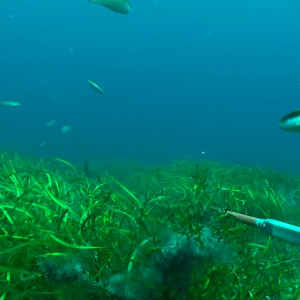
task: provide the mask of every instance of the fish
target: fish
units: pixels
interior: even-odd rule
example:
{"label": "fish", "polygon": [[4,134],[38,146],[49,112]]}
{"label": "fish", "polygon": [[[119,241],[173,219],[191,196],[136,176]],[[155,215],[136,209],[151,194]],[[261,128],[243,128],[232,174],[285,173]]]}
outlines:
{"label": "fish", "polygon": [[0,102],[1,105],[6,106],[11,106],[12,107],[17,106],[21,106],[21,103],[17,102],[9,101],[3,101],[5,102]]}
{"label": "fish", "polygon": [[87,161],[84,161],[84,172],[87,177],[90,177],[90,172],[89,165]]}
{"label": "fish", "polygon": [[50,127],[55,125],[56,121],[57,120],[53,120],[48,122],[47,121],[46,126]]}
{"label": "fish", "polygon": [[101,5],[117,13],[126,14],[130,13],[131,7],[130,3],[126,0],[88,0],[88,2]]}
{"label": "fish", "polygon": [[279,128],[282,130],[290,132],[296,132],[300,133],[300,109],[298,109],[296,110],[291,112],[286,115],[280,119],[279,124]]}
{"label": "fish", "polygon": [[66,134],[67,132],[71,131],[71,126],[70,125],[66,125],[64,126],[63,126],[61,130],[63,134]]}
{"label": "fish", "polygon": [[96,90],[96,91],[104,96],[105,96],[105,94],[102,88],[92,80],[88,80],[88,82],[91,86],[92,88]]}

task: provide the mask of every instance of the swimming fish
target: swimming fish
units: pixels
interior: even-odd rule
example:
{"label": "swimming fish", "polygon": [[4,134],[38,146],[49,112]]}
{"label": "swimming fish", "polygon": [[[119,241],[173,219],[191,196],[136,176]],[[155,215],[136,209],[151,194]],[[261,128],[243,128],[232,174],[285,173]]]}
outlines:
{"label": "swimming fish", "polygon": [[66,134],[67,132],[71,131],[71,126],[70,125],[66,125],[64,126],[63,126],[61,130],[63,134]]}
{"label": "swimming fish", "polygon": [[6,106],[21,106],[21,104],[17,102],[7,101],[3,101],[5,102],[0,102],[1,105]]}
{"label": "swimming fish", "polygon": [[50,127],[55,125],[56,121],[57,120],[53,120],[48,122],[47,121],[46,126]]}
{"label": "swimming fish", "polygon": [[92,80],[88,80],[88,81],[91,86],[91,87],[104,96],[105,96],[105,94],[101,87]]}
{"label": "swimming fish", "polygon": [[131,9],[131,7],[128,1],[126,0],[87,0],[92,3],[101,5],[113,11],[118,13],[125,14],[129,13]]}
{"label": "swimming fish", "polygon": [[300,109],[298,109],[296,110],[291,112],[284,116],[279,122],[279,128],[285,131],[294,132],[299,132],[300,134]]}

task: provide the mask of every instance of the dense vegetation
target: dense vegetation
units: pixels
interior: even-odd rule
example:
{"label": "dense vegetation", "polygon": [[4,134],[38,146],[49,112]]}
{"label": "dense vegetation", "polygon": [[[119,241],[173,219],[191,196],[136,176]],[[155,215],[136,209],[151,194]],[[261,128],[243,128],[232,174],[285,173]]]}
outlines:
{"label": "dense vegetation", "polygon": [[261,218],[270,218],[299,225],[300,178],[293,178],[271,170],[238,166],[233,167],[213,162],[202,161],[197,163],[177,162],[172,165],[148,170],[142,170],[121,179],[99,170],[99,176],[86,175],[64,160],[54,159],[44,162],[3,153],[0,158],[0,299],[209,299],[299,299],[299,274],[300,260],[299,247],[266,235],[259,230],[242,224],[220,213],[223,208]]}

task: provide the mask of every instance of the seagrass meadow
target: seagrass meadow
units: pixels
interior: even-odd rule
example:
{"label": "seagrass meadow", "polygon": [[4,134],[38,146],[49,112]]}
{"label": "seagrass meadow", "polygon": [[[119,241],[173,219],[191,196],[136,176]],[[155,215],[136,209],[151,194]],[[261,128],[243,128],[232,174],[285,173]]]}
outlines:
{"label": "seagrass meadow", "polygon": [[45,161],[24,158],[17,154],[1,153],[0,161],[0,299],[155,299],[300,299],[300,248],[296,246],[266,235],[259,230],[237,222],[233,219],[220,213],[222,209],[230,208],[234,211],[261,218],[271,218],[299,226],[300,178],[290,176],[268,169],[226,165],[208,161],[190,162],[178,161],[174,164],[151,169],[141,170],[127,176],[113,176],[104,170],[90,177],[66,161],[57,158]]}

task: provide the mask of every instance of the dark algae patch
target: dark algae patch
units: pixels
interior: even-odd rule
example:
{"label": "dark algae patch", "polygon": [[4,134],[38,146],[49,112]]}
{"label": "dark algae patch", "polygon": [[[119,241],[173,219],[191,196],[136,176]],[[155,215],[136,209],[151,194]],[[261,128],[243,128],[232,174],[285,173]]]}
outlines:
{"label": "dark algae patch", "polygon": [[274,219],[299,226],[300,178],[290,176],[268,169],[260,169],[255,167],[231,166],[208,161],[192,162],[179,161],[171,165],[145,170],[140,170],[120,178],[102,170],[88,177],[91,173],[82,171],[64,160],[56,158],[44,161],[2,153],[0,157],[0,299],[44,300],[61,299],[232,299],[300,299],[299,276],[300,248],[281,240],[267,236],[259,230],[240,223],[220,213],[223,208],[258,218]]}

